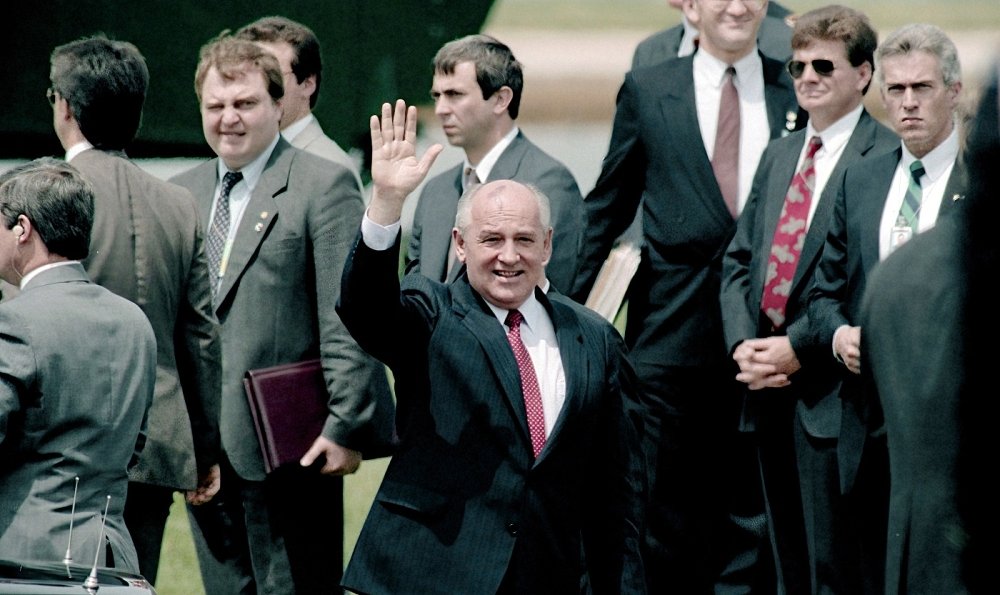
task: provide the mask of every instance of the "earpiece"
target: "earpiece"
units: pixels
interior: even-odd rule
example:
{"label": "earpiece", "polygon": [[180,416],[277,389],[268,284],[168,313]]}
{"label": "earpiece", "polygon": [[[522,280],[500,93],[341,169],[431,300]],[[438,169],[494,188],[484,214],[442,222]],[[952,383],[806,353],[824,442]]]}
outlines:
{"label": "earpiece", "polygon": [[11,229],[14,234],[19,238],[20,237],[24,234],[24,228],[20,225],[16,225],[11,228]]}

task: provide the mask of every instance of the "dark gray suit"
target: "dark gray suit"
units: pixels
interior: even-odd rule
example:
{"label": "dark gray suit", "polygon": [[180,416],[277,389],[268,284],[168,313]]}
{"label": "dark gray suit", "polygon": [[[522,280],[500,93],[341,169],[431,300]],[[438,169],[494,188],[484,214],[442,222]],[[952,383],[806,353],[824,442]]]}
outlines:
{"label": "dark gray suit", "polygon": [[360,240],[345,268],[339,312],[361,345],[386,363],[394,371],[401,419],[401,443],[388,468],[345,574],[344,586],[362,593],[478,594],[513,593],[578,594],[585,580],[596,594],[644,593],[637,515],[641,482],[637,465],[634,391],[621,337],[609,323],[555,291],[534,292],[553,322],[566,379],[566,400],[541,454],[533,458],[517,365],[501,324],[464,276],[447,285],[416,275],[405,275],[400,289],[397,243],[394,249],[374,251]]}
{"label": "dark gray suit", "polygon": [[[671,589],[694,593],[709,588],[720,572],[738,576],[743,569],[721,570],[726,563],[740,557],[736,551],[755,550],[757,537],[735,528],[738,537],[720,534],[731,512],[745,508],[747,517],[757,510],[764,525],[754,454],[736,444],[741,394],[724,340],[719,300],[722,256],[737,226],[722,197],[702,140],[695,103],[694,56],[686,56],[627,73],[619,94],[611,141],[598,182],[585,201],[587,220],[573,297],[583,304],[615,239],[630,225],[641,207],[643,244],[639,268],[630,288],[626,340],[644,394],[649,417],[645,433],[652,503],[647,516],[648,546],[656,557],[647,561],[647,570],[657,574],[650,584],[651,591]],[[789,121],[804,127],[806,117],[800,116],[791,81],[781,63],[762,56],[765,101],[772,140],[779,137]]]}
{"label": "dark gray suit", "polygon": [[[364,207],[353,175],[345,168],[295,148],[281,138],[272,153],[239,223],[225,275],[220,282],[215,311],[221,325],[223,373],[220,429],[225,457],[234,472],[233,481],[254,498],[268,485],[265,500],[248,503],[249,541],[254,550],[254,573],[259,577],[266,576],[285,588],[311,593],[340,581],[342,552],[342,479],[295,466],[284,467],[266,476],[242,381],[247,370],[321,357],[329,395],[329,415],[321,434],[335,443],[364,452],[387,437],[392,431],[392,403],[384,368],[355,344],[334,309],[343,266]],[[213,159],[173,179],[195,195],[203,224],[207,226],[217,183],[217,159]],[[199,529],[211,532],[212,509],[191,507],[192,514],[206,516]],[[219,549],[225,536],[206,536]],[[238,527],[225,535],[244,538]],[[274,585],[257,585],[262,589],[276,589]],[[249,567],[239,569],[248,578]],[[235,587],[225,583],[219,589]]]}
{"label": "dark gray suit", "polygon": [[197,486],[198,476],[219,461],[220,344],[211,302],[208,270],[203,246],[203,233],[194,199],[186,189],[163,181],[146,172],[120,154],[91,149],[78,154],[71,162],[95,188],[95,218],[89,256],[83,263],[93,281],[140,306],[149,319],[157,339],[157,377],[155,397],[149,413],[148,438],[138,465],[130,471],[131,488],[125,514],[139,554],[141,574],[155,583],[164,528],[175,490],[191,490]]}
{"label": "dark gray suit", "polygon": [[[839,483],[844,509],[839,513],[855,522],[843,528],[852,535],[853,549],[840,551],[836,555],[845,557],[843,563],[857,566],[862,584],[847,584],[843,587],[853,592],[880,593],[883,589],[889,489],[888,455],[881,408],[876,397],[863,390],[861,378],[840,365],[841,384],[836,392],[826,396],[818,405],[828,412],[815,418],[816,424],[808,429],[811,435],[835,438],[829,467],[839,471],[830,478]],[[859,162],[846,169],[840,180],[830,180],[838,186],[829,229],[807,300],[810,331],[817,345],[826,345],[831,359],[834,333],[839,326],[858,324],[861,304],[869,274],[879,262],[879,227],[885,203],[903,149],[898,147],[894,151]],[[959,158],[947,183],[938,219],[947,218],[957,203],[952,197],[964,196],[966,181],[964,166]]]}
{"label": "dark gray suit", "polygon": [[[758,46],[763,54],[781,62],[788,62],[792,53],[791,44],[792,29],[785,20],[793,13],[774,1],[768,4],[767,14],[762,21],[758,34]],[[642,40],[635,49],[631,68],[635,69],[653,65],[668,59],[677,57],[684,31],[684,25],[680,24],[658,32]]]}
{"label": "dark gray suit", "polygon": [[[572,173],[561,163],[540,149],[520,132],[500,156],[484,183],[504,179],[511,179],[537,186],[551,201],[551,224],[554,229],[552,258],[546,268],[546,276],[555,288],[564,292],[570,290],[577,268],[577,258],[582,230],[582,209],[583,199]],[[458,201],[462,193],[462,163],[427,181],[416,207],[411,235],[406,256],[407,272],[418,272],[437,281],[454,280],[460,272],[461,266],[453,267],[452,275],[446,279],[447,264]]]}
{"label": "dark gray suit", "polygon": [[[830,409],[840,383],[840,371],[830,357],[830,345],[819,344],[811,334],[805,300],[827,234],[839,178],[851,163],[892,150],[900,142],[896,135],[864,111],[831,173],[823,192],[818,197],[814,216],[806,234],[786,305],[786,323],[780,333],[787,335],[803,368],[793,375],[789,387],[758,391],[745,390],[741,426],[748,431],[757,431],[761,447],[760,462],[771,529],[772,547],[776,547],[779,572],[789,594],[810,591],[811,576],[816,576],[816,544],[831,540],[838,524],[829,505],[840,493],[834,484],[832,494],[822,472],[819,477],[806,473],[810,469],[826,471],[811,460],[809,449],[796,448],[793,429],[817,438],[830,438],[827,419],[839,421],[840,406]],[[726,344],[730,353],[744,340],[773,334],[769,320],[761,314],[761,303],[767,276],[772,241],[807,133],[803,130],[771,143],[762,156],[749,198],[723,260],[721,302]],[[803,509],[811,513],[809,520],[803,517]],[[818,494],[826,496],[818,502],[814,501]]]}
{"label": "dark gray suit", "polygon": [[[154,334],[145,315],[136,305],[91,282],[78,261],[43,271],[29,281],[19,296],[0,305],[0,559],[60,562],[68,550],[75,477],[80,477],[72,536],[72,559],[89,566],[97,553],[99,565],[109,565],[105,550],[112,552],[114,567],[139,572],[136,554],[122,515],[128,483],[127,468],[144,443],[146,415],[153,397],[156,374],[156,346]],[[107,548],[99,539],[107,495],[111,497],[105,529]]]}

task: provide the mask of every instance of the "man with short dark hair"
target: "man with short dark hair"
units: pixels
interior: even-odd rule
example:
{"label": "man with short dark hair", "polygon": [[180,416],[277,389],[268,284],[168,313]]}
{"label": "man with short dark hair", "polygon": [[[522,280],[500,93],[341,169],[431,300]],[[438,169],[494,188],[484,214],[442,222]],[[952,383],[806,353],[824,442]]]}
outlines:
{"label": "man with short dark hair", "polygon": [[137,305],[90,281],[80,261],[88,256],[94,213],[94,190],[72,165],[45,157],[16,167],[0,175],[0,278],[20,287],[21,293],[0,306],[0,559],[57,563],[68,555],[76,563],[116,567],[138,573],[139,562],[122,514],[128,487],[128,472],[145,444],[146,415],[154,396],[157,345],[151,324]]}
{"label": "man with short dark hair", "polygon": [[576,271],[582,221],[582,197],[572,173],[562,164],[528,140],[515,122],[519,114],[523,85],[522,67],[507,45],[488,35],[471,35],[446,43],[435,56],[432,92],[437,117],[450,144],[461,148],[466,156],[464,162],[428,180],[417,203],[406,259],[408,272],[418,272],[437,281],[450,281],[458,277],[462,268],[456,261],[451,232],[459,198],[471,185],[502,179],[511,179],[535,185],[551,200],[554,230],[553,255],[545,277],[561,292],[569,292]]}
{"label": "man with short dark hair", "polygon": [[[206,592],[324,593],[336,589],[343,570],[343,475],[355,472],[365,451],[389,441],[392,431],[392,400],[384,368],[356,346],[334,309],[342,268],[364,205],[351,171],[292,146],[279,135],[284,81],[278,58],[255,43],[223,34],[202,47],[195,80],[205,138],[217,157],[173,178],[196,196],[202,221],[206,226],[214,309],[221,326],[223,372],[220,428],[223,448],[220,505],[189,508]],[[329,399],[324,428],[298,463],[266,472],[242,380],[246,371],[321,358]]]}
{"label": "man with short dark hair", "polygon": [[758,461],[764,484],[771,539],[783,592],[792,593],[821,592],[833,582],[835,592],[853,592],[848,579],[861,565],[835,553],[834,543],[850,543],[844,531],[852,521],[842,518],[839,485],[827,479],[835,474],[819,445],[832,441],[840,415],[824,403],[835,400],[840,377],[829,356],[829,346],[816,342],[810,332],[806,300],[830,221],[838,180],[850,164],[885,153],[898,145],[898,137],[868,114],[862,104],[873,75],[877,34],[864,14],[842,6],[826,6],[800,15],[792,34],[793,58],[789,65],[799,105],[809,113],[807,128],[769,144],[760,161],[750,196],[724,258],[721,300],[726,344],[740,368],[738,378],[745,386],[740,424],[744,431],[755,432],[760,450]]}
{"label": "man with short dark hair", "polygon": [[334,162],[347,168],[353,173],[360,188],[361,182],[357,164],[334,140],[327,136],[312,111],[318,102],[323,67],[320,43],[314,32],[305,25],[282,16],[268,16],[259,19],[239,29],[236,33],[236,37],[256,42],[276,56],[282,69],[285,91],[282,101],[283,111],[280,124],[282,136],[293,146]]}
{"label": "man with short dark hair", "polygon": [[153,584],[156,580],[164,529],[175,491],[186,491],[189,503],[202,505],[218,491],[220,447],[218,429],[220,378],[220,349],[215,319],[211,306],[208,271],[203,245],[203,231],[193,197],[185,188],[159,180],[130,161],[123,152],[139,129],[149,76],[144,57],[133,44],[97,36],[57,46],[50,57],[54,128],[69,160],[95,188],[95,215],[90,254],[82,263],[93,281],[138,304],[149,319],[157,338],[157,387],[149,418],[148,439],[138,465],[132,469],[124,516],[138,552],[140,573]]}

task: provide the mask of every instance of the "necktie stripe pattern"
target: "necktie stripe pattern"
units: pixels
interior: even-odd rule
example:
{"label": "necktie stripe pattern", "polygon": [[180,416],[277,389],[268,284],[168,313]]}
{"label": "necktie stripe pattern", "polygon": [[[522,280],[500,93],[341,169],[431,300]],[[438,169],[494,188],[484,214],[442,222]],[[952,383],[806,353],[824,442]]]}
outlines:
{"label": "necktie stripe pattern", "polygon": [[522,386],[522,390],[534,456],[537,458],[545,443],[545,423],[540,390],[535,370],[527,350],[521,338],[520,324],[523,320],[523,315],[517,310],[510,310],[505,322],[508,327],[507,339],[513,351],[519,369]]}
{"label": "necktie stripe pattern", "polygon": [[734,219],[738,214],[738,188],[740,133],[740,110],[738,93],[734,83],[735,69],[731,66],[727,68],[721,91],[716,135],[712,160],[712,168],[727,207]]}
{"label": "necktie stripe pattern", "polygon": [[224,176],[219,197],[206,243],[206,250],[211,278],[211,288],[213,299],[217,291],[219,279],[222,273],[222,260],[226,241],[228,237],[230,224],[230,213],[229,196],[232,189],[243,177],[242,172],[227,172]]}
{"label": "necktie stripe pattern", "polygon": [[918,215],[922,199],[922,188],[920,182],[920,178],[926,173],[925,169],[920,160],[916,160],[910,164],[910,175],[908,178],[908,185],[900,211],[900,216],[915,233],[918,226]]}
{"label": "necktie stripe pattern", "polygon": [[776,330],[785,324],[786,305],[807,229],[808,216],[815,183],[815,155],[822,145],[822,140],[818,135],[810,139],[806,154],[788,189],[772,242],[761,305],[761,309],[770,320]]}

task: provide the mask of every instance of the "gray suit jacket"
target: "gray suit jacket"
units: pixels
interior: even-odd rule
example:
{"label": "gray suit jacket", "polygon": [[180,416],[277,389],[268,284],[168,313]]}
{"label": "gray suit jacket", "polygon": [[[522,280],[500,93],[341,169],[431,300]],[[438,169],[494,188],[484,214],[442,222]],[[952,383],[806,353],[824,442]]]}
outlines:
{"label": "gray suit jacket", "polygon": [[[68,545],[72,519],[72,558],[80,564],[92,564],[97,553],[99,565],[106,565],[105,548],[99,538],[107,496],[111,497],[104,531],[113,553],[115,567],[139,572],[136,553],[122,516],[128,482],[127,468],[143,445],[146,415],[153,397],[156,374],[156,347],[154,333],[145,315],[136,305],[89,281],[82,266],[75,262],[41,272],[27,284],[21,295],[0,305],[0,558],[61,562]],[[79,477],[75,516],[71,516],[75,479]]]}
{"label": "gray suit jacket", "polygon": [[[512,143],[501,155],[484,183],[496,180],[511,179],[535,185],[549,198],[551,205],[551,222],[554,229],[552,258],[546,268],[547,277],[555,288],[565,292],[569,290],[577,269],[577,257],[582,230],[582,211],[583,199],[572,173],[561,163],[543,151],[519,132]],[[462,163],[428,180],[424,187],[415,211],[413,225],[406,257],[407,272],[418,272],[437,281],[451,281],[458,277],[461,267],[455,266],[450,277],[445,278],[458,200],[462,193]]]}
{"label": "gray suit jacket", "polygon": [[[784,19],[792,14],[788,9],[775,2],[769,2],[767,13],[761,24],[758,34],[758,46],[763,54],[781,62],[786,62],[792,57],[791,40],[792,29]],[[668,59],[677,57],[684,30],[683,23],[650,35],[638,44],[633,55],[632,69],[650,66]]]}
{"label": "gray suit jacket", "polygon": [[[833,333],[842,325],[858,325],[860,308],[869,274],[879,262],[879,228],[882,212],[902,150],[898,148],[894,151],[859,162],[846,169],[841,178],[829,182],[837,187],[829,228],[807,299],[810,331],[817,345],[825,345],[832,350]],[[842,410],[838,436],[838,453],[842,489],[846,493],[853,484],[862,454],[866,435],[880,431],[883,425],[881,409],[876,399],[865,398],[857,375],[842,370],[843,381],[837,396]],[[966,190],[966,173],[962,158],[956,162],[947,184],[939,213],[939,221],[960,206]]]}
{"label": "gray suit jacket", "polygon": [[343,166],[352,172],[360,192],[363,187],[356,163],[351,158],[338,144],[325,134],[319,122],[315,118],[290,142],[293,146]]}
{"label": "gray suit jacket", "polygon": [[216,321],[212,311],[208,270],[203,247],[203,233],[194,199],[186,189],[160,180],[120,155],[92,149],[77,155],[71,162],[95,188],[95,219],[88,258],[82,262],[90,277],[96,283],[139,305],[150,321],[157,339],[157,377],[155,397],[149,415],[148,439],[139,464],[130,471],[130,480],[183,490],[196,488],[198,473],[219,461],[220,446],[218,426],[220,394],[221,352]]}
{"label": "gray suit jacket", "polygon": [[552,320],[565,373],[567,398],[539,458],[533,458],[517,365],[502,326],[464,276],[447,285],[416,275],[397,276],[398,248],[374,252],[360,240],[344,271],[343,294],[337,308],[360,344],[387,364],[395,374],[401,420],[401,444],[386,473],[346,571],[343,585],[362,593],[496,593],[509,567],[519,593],[578,594],[585,577],[596,594],[645,593],[639,552],[638,505],[641,489],[637,456],[633,378],[619,333],[602,318],[554,291],[535,293]]}
{"label": "gray suit jacket", "polygon": [[[383,367],[356,346],[334,309],[340,286],[340,274],[363,211],[363,202],[349,170],[292,147],[282,138],[273,151],[247,205],[236,234],[226,272],[220,283],[215,313],[221,325],[223,373],[220,429],[223,448],[237,473],[247,480],[264,480],[265,474],[261,452],[254,428],[242,381],[247,370],[321,357],[329,395],[329,413],[322,435],[338,444],[365,452],[392,436],[392,399]],[[173,178],[196,197],[202,222],[207,226],[217,183],[217,159],[213,159]]]}
{"label": "gray suit jacket", "polygon": [[[889,152],[899,145],[899,138],[864,111],[819,197],[812,223],[807,231],[786,306],[786,323],[782,333],[787,335],[803,368],[793,376],[791,385],[780,394],[795,393],[798,413],[807,432],[816,437],[836,437],[840,426],[840,404],[836,397],[841,372],[830,356],[830,344],[823,344],[811,333],[806,301],[816,267],[829,227],[839,180],[848,166],[863,159]],[[771,244],[801,150],[806,141],[805,129],[785,138],[773,141],[762,156],[748,201],[738,222],[736,233],[724,256],[721,298],[724,331],[729,352],[745,339],[770,335],[769,322],[761,317],[761,302],[767,275]],[[745,430],[753,429],[758,409],[771,395],[766,391],[746,391],[742,422]]]}

